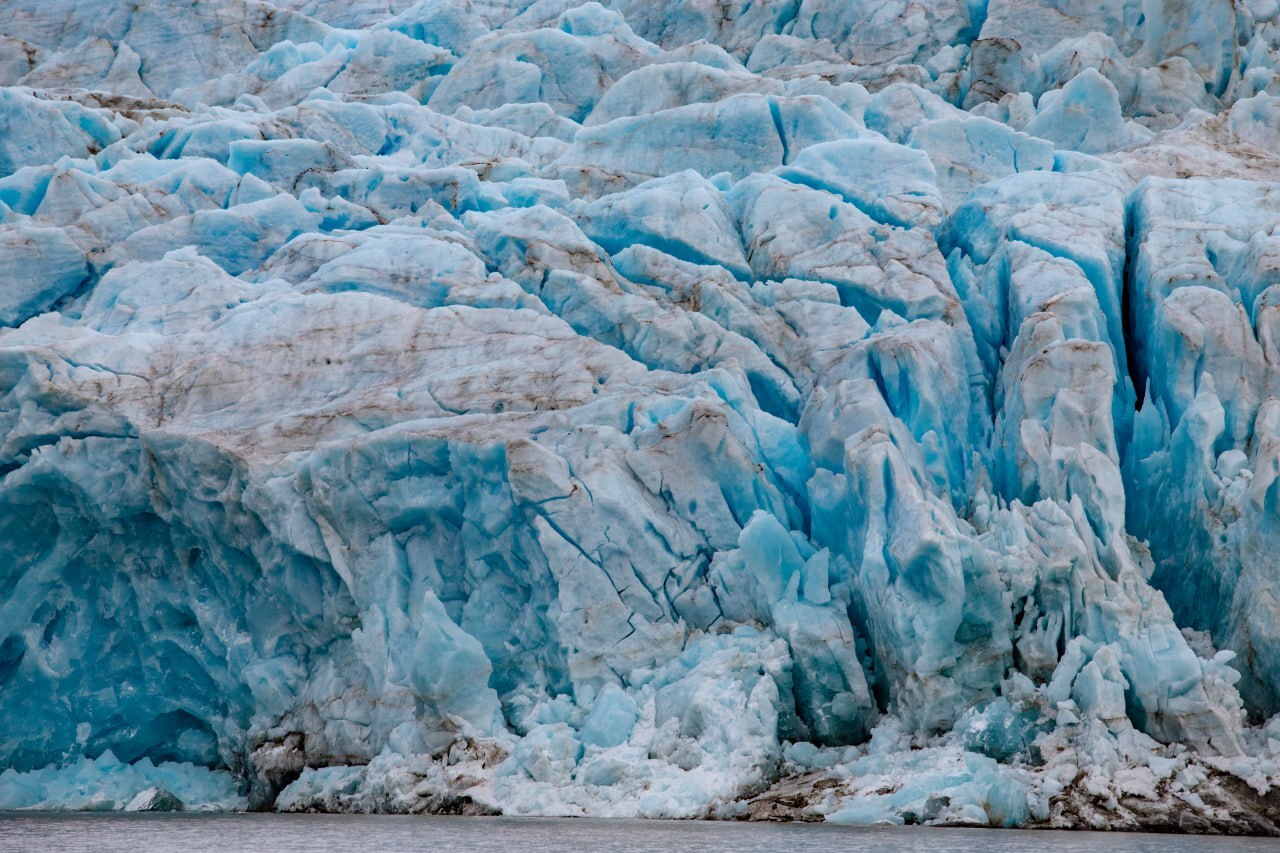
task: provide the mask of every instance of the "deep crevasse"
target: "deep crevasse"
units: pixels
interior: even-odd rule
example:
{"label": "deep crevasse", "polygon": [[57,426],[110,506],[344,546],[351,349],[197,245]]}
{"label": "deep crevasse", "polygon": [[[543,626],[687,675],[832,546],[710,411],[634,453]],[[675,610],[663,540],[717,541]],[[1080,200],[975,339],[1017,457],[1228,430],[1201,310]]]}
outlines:
{"label": "deep crevasse", "polygon": [[835,821],[1276,828],[1261,800],[1280,773],[1280,522],[1280,236],[1280,32],[1272,5],[1196,0],[1184,15],[1169,4],[761,2],[262,2],[82,4],[14,0],[0,47],[0,768],[0,807],[118,807],[153,785],[197,806],[669,816],[822,816]]}

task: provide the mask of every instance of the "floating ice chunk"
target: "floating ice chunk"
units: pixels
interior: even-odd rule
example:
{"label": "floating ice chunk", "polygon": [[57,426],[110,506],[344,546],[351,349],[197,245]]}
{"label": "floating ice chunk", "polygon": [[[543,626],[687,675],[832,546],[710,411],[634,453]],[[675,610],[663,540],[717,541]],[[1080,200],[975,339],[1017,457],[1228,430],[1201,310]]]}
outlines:
{"label": "floating ice chunk", "polygon": [[173,794],[161,788],[153,787],[141,792],[125,805],[124,811],[131,812],[172,812],[185,810],[185,804]]}
{"label": "floating ice chunk", "polygon": [[900,825],[906,822],[980,826],[1017,826],[1028,819],[1028,783],[1019,772],[1005,768],[989,757],[955,749],[935,748],[902,753],[872,754],[848,764],[846,770],[857,783],[857,795],[837,799],[832,810],[826,814],[826,822],[844,825]]}

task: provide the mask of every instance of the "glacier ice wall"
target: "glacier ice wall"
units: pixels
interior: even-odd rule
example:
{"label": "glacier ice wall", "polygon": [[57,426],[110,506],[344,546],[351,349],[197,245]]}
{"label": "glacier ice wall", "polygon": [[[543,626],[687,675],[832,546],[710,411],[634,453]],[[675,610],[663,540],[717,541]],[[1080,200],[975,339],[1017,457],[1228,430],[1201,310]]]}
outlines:
{"label": "glacier ice wall", "polygon": [[207,806],[743,816],[746,800],[792,777],[824,778],[806,813],[839,822],[1151,823],[1142,803],[1175,797],[1213,822],[1227,807],[1194,792],[1216,773],[1265,793],[1279,776],[1280,653],[1280,7],[1262,0],[1115,0],[640,2],[636,0],[231,0],[135,4],[10,0],[0,36],[0,806],[117,804],[158,783]]}

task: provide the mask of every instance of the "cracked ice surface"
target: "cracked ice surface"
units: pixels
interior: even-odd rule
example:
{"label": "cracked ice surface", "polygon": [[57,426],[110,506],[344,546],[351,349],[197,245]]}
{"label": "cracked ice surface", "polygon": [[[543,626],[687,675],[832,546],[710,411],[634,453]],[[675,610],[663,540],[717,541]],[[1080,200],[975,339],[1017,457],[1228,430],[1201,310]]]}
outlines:
{"label": "cracked ice surface", "polygon": [[1280,17],[1275,3],[1022,0],[675,2],[543,0],[231,0],[135,4],[10,0],[0,45],[0,808],[119,808],[156,787],[193,807],[821,818],[842,822],[1097,825],[1276,830],[1280,755]]}

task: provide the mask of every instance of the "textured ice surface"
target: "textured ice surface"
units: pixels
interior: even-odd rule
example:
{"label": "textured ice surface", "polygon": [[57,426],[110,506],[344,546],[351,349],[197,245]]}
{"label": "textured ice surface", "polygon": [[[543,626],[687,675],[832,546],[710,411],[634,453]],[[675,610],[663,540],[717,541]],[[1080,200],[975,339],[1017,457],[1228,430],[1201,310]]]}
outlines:
{"label": "textured ice surface", "polygon": [[542,0],[226,0],[197,4],[9,0],[0,38],[0,808],[136,808],[174,798],[189,807],[819,818],[837,822],[1275,829],[1280,762],[1280,132],[1280,6],[1260,0],[682,2]]}
{"label": "textured ice surface", "polygon": [[148,757],[129,764],[122,763],[109,749],[92,760],[82,756],[72,761],[22,773],[11,768],[0,773],[0,808],[8,810],[24,809],[101,811],[124,810],[134,811],[215,810],[243,809],[245,800],[235,780],[229,773],[187,763],[163,762],[154,765]]}

